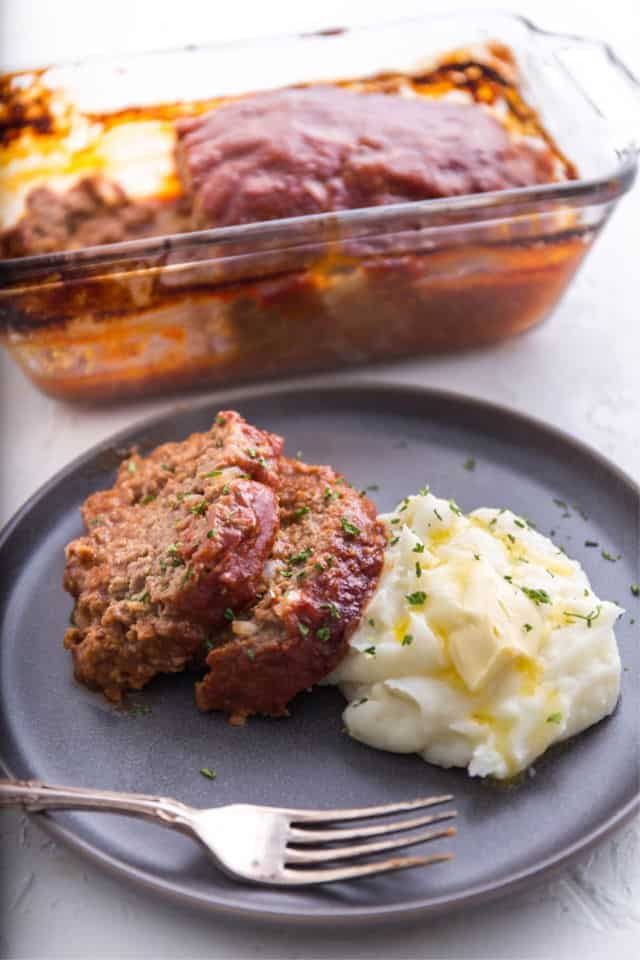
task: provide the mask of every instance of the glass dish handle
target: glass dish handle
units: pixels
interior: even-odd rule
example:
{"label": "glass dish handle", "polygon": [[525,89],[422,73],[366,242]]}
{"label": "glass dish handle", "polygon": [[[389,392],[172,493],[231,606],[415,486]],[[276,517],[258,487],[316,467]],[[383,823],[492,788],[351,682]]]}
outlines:
{"label": "glass dish handle", "polygon": [[544,42],[562,70],[597,112],[610,127],[621,149],[640,151],[640,82],[609,46],[599,41],[567,35],[547,33],[544,37]]}

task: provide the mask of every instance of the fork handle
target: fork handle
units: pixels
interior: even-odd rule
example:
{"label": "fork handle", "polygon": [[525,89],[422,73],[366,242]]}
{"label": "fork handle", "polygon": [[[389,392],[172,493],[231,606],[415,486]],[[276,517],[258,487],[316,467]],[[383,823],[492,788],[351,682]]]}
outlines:
{"label": "fork handle", "polygon": [[0,806],[21,806],[29,811],[40,811],[48,809],[66,809],[96,811],[125,814],[140,817],[171,827],[191,832],[192,808],[172,799],[139,794],[123,793],[113,791],[45,784],[35,780],[0,780]]}

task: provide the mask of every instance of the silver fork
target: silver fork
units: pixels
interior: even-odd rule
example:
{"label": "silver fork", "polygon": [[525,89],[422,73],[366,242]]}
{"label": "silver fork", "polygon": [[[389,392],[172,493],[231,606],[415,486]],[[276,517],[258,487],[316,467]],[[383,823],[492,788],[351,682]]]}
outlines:
{"label": "silver fork", "polygon": [[[454,818],[458,812],[451,809],[433,813],[420,812],[452,800],[451,794],[370,807],[326,810],[289,809],[245,804],[238,804],[209,808],[194,808],[169,798],[44,784],[37,781],[0,780],[0,806],[19,805],[30,811],[65,809],[100,811],[137,816],[191,835],[202,843],[222,870],[233,877],[261,884],[296,886],[351,879],[451,860],[453,854],[439,852],[426,855],[373,860],[347,865],[339,863],[455,835],[455,826],[432,829],[432,824]],[[379,824],[342,827],[341,822],[382,818]],[[411,811],[416,815],[389,821],[393,815]],[[396,833],[405,833],[399,837],[390,837]]]}

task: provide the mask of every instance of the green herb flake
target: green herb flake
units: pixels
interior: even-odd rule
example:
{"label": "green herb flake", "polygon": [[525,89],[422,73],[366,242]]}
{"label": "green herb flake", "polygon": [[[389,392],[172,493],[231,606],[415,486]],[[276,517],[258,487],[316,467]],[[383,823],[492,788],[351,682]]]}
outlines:
{"label": "green herb flake", "polygon": [[507,537],[512,544],[515,544],[516,540],[516,539],[514,535],[510,533],[507,533]]}
{"label": "green herb flake", "polygon": [[422,497],[429,495],[430,489],[431,488],[427,485],[422,487],[419,491],[419,495],[424,496]]}
{"label": "green herb flake", "polygon": [[602,550],[601,553],[602,558],[610,562],[616,562],[617,557],[616,559],[612,554],[605,550]]}
{"label": "green herb flake", "polygon": [[600,545],[597,541],[591,540],[585,540],[584,545],[586,547],[592,548],[596,548]]}
{"label": "green herb flake", "polygon": [[567,502],[563,500],[558,498],[554,498],[553,501],[560,509],[567,510],[568,506]]}
{"label": "green herb flake", "polygon": [[513,579],[511,575],[504,575],[504,580],[509,581],[507,582],[512,583],[512,579]]}
{"label": "green herb flake", "polygon": [[546,722],[549,723],[560,724],[562,721],[562,714],[559,712],[550,714],[546,719]]}
{"label": "green herb flake", "polygon": [[514,518],[514,524],[520,528],[526,528],[526,524],[522,521],[516,518]]}
{"label": "green herb flake", "polygon": [[312,556],[313,552],[312,548],[307,548],[291,556],[288,561],[289,564],[297,564],[304,563]]}
{"label": "green herb flake", "polygon": [[298,621],[298,628],[299,632],[303,637],[308,635],[310,629],[308,625],[301,621]]}
{"label": "green herb flake", "polygon": [[340,521],[343,531],[347,534],[351,536],[356,537],[360,536],[361,531],[358,527],[349,521],[346,517],[342,517]]}
{"label": "green herb flake", "polygon": [[251,447],[246,450],[248,456],[252,459],[257,459],[258,454],[257,453],[256,449],[252,447]]}
{"label": "green herb flake", "polygon": [[373,618],[368,618],[368,625],[372,627],[373,629],[375,626],[375,619]]}
{"label": "green herb flake", "polygon": [[131,600],[136,602],[145,603],[149,603],[150,597],[150,593],[146,590],[138,594],[131,596]]}
{"label": "green herb flake", "polygon": [[631,594],[635,597],[640,597],[640,584],[631,584],[630,586],[630,590]]}
{"label": "green herb flake", "polygon": [[201,475],[205,479],[218,477],[222,475],[223,471],[218,469],[216,469]]}
{"label": "green herb flake", "polygon": [[129,460],[127,464],[127,470],[132,474],[136,473],[138,468],[136,462],[132,460]]}
{"label": "green herb flake", "polygon": [[304,516],[310,512],[309,506],[305,505],[298,508],[294,511],[294,518],[300,518]]}
{"label": "green herb flake", "polygon": [[476,460],[472,457],[468,457],[465,461],[463,465],[465,470],[470,471],[475,470],[476,464]]}
{"label": "green herb flake", "polygon": [[149,715],[151,712],[151,706],[144,704],[135,703],[131,705],[131,707],[128,711],[127,715],[132,718],[136,718]]}
{"label": "green herb flake", "polygon": [[225,426],[226,424],[226,419],[220,414],[218,414],[215,419],[215,424],[219,426]]}
{"label": "green herb flake", "polygon": [[424,543],[419,542],[421,543],[418,543],[413,547],[412,552],[418,553],[420,554],[424,553],[425,547]]}
{"label": "green herb flake", "polygon": [[201,767],[199,773],[204,777],[210,780],[215,780],[217,775],[215,771],[207,767]]}
{"label": "green herb flake", "polygon": [[474,553],[473,556],[476,561],[479,561],[481,558],[479,554],[478,553]]}
{"label": "green herb flake", "polygon": [[413,640],[413,636],[410,634],[405,634],[402,639],[401,644],[403,646],[408,646],[412,644]]}
{"label": "green herb flake", "polygon": [[195,515],[202,516],[207,512],[208,504],[204,499],[198,503],[194,505],[189,508],[190,512]]}
{"label": "green herb flake", "polygon": [[455,515],[460,516],[462,515],[462,511],[458,506],[452,498],[448,504],[450,509]]}
{"label": "green herb flake", "polygon": [[227,621],[232,622],[235,620],[235,616],[234,612],[231,608],[227,607],[224,611],[223,616]]}
{"label": "green herb flake", "polygon": [[376,654],[376,649],[375,645],[368,646],[370,647],[365,648],[363,652],[368,655],[371,656],[375,656]]}
{"label": "green herb flake", "polygon": [[548,593],[543,589],[536,589],[524,587],[521,587],[522,592],[537,605],[546,604],[551,604],[551,599]]}
{"label": "green herb flake", "polygon": [[395,546],[399,541],[399,536],[395,536],[389,541],[389,545],[391,546]]}
{"label": "green herb flake", "polygon": [[317,630],[316,635],[319,640],[324,641],[328,641],[331,636],[331,631],[329,627],[322,627]]}
{"label": "green herb flake", "polygon": [[251,662],[255,661],[256,655],[255,651],[251,648],[247,648],[245,651],[247,657]]}
{"label": "green herb flake", "polygon": [[341,615],[339,609],[335,603],[331,602],[323,603],[321,607],[328,609],[332,620],[339,620]]}
{"label": "green herb flake", "polygon": [[442,517],[438,510],[434,506],[434,513],[437,518],[442,522]]}
{"label": "green herb flake", "polygon": [[210,540],[214,538],[218,531],[217,528],[212,528],[207,531],[206,537]]}
{"label": "green herb flake", "polygon": [[367,697],[364,697],[360,699],[359,700],[352,703],[351,706],[356,707],[357,707],[369,701]]}
{"label": "green herb flake", "polygon": [[425,603],[427,597],[427,593],[423,591],[416,591],[405,596],[410,605],[415,606],[419,606]]}
{"label": "green herb flake", "polygon": [[571,620],[580,619],[586,621],[588,628],[591,628],[592,622],[598,618],[603,607],[599,605],[587,615],[583,615],[575,612],[563,611],[563,615]]}
{"label": "green herb flake", "polygon": [[140,501],[141,505],[146,505],[152,502],[156,499],[156,495],[152,494],[146,494]]}
{"label": "green herb flake", "polygon": [[415,575],[418,579],[422,576],[422,569],[421,565],[419,561],[416,561],[415,568]]}
{"label": "green herb flake", "polygon": [[523,630],[528,633],[532,631],[533,630],[533,626],[529,623],[525,623],[523,626]]}
{"label": "green herb flake", "polygon": [[225,484],[222,488],[222,493],[227,496],[230,492],[230,488],[229,484]]}

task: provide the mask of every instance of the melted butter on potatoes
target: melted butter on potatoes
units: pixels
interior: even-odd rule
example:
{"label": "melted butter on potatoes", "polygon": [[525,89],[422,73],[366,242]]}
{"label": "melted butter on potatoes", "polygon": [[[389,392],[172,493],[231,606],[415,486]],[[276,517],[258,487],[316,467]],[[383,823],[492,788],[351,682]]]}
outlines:
{"label": "melted butter on potatoes", "polygon": [[573,736],[612,712],[619,696],[620,666],[613,626],[622,609],[595,596],[581,566],[511,511],[482,508],[464,516],[454,502],[438,499],[427,491],[406,499],[386,518],[390,539],[381,580],[351,641],[348,655],[329,679],[340,686],[349,702],[343,718],[351,736],[381,750],[420,753],[425,760],[444,766],[466,766],[471,775],[509,778],[528,766],[553,743]]}

